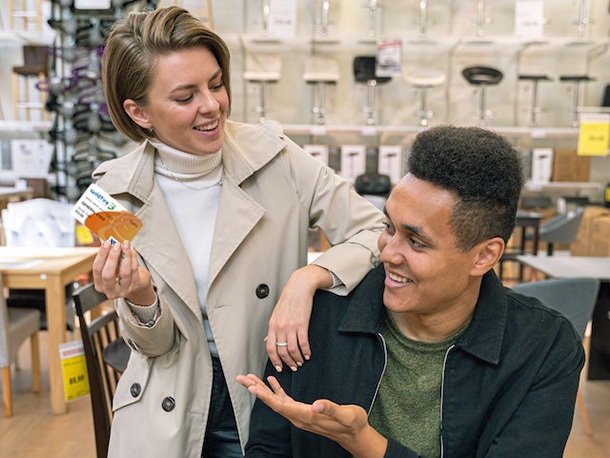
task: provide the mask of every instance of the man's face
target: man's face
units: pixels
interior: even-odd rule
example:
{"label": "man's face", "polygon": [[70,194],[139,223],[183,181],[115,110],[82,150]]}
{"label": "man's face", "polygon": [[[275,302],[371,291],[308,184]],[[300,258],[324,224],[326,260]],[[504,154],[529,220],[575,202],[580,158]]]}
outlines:
{"label": "man's face", "polygon": [[386,274],[384,296],[384,304],[391,311],[397,313],[414,313],[420,315],[434,315],[445,316],[446,312],[458,311],[465,301],[472,301],[472,288],[468,289],[469,284],[472,280],[470,273],[477,258],[477,247],[465,252],[458,248],[457,240],[450,222],[450,218],[456,199],[454,194],[409,174],[393,190],[386,204],[387,225],[379,239],[378,243]]}

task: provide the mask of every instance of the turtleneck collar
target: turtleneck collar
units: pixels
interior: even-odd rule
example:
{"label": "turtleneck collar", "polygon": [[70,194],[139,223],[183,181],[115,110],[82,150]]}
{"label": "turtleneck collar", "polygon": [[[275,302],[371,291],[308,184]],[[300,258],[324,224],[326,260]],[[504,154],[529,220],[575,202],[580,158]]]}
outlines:
{"label": "turtleneck collar", "polygon": [[164,170],[168,169],[175,174],[188,176],[193,178],[203,176],[218,168],[222,162],[221,149],[215,153],[203,155],[197,155],[181,151],[156,140],[149,140],[152,146],[157,150],[159,157],[155,159],[155,170]]}

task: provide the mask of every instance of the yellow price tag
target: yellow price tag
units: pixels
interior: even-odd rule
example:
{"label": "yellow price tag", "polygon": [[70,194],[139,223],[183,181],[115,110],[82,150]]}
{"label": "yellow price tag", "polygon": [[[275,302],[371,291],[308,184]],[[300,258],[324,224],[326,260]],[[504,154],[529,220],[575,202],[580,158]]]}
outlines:
{"label": "yellow price tag", "polygon": [[95,241],[94,240],[90,230],[85,226],[81,225],[77,225],[75,229],[78,242],[82,245],[86,245],[91,244]]}
{"label": "yellow price tag", "polygon": [[59,347],[64,386],[65,401],[68,402],[87,395],[91,392],[90,391],[86,363],[82,341],[72,341],[60,345]]}
{"label": "yellow price tag", "polygon": [[582,113],[580,120],[580,126],[577,151],[579,155],[600,156],[604,156],[608,154],[610,134],[610,114],[602,113]]}

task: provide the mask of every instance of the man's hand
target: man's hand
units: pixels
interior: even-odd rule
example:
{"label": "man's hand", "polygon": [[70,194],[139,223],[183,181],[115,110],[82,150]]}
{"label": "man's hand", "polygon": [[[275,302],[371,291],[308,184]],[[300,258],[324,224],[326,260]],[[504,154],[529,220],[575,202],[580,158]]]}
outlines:
{"label": "man's hand", "polygon": [[324,436],[336,442],[357,458],[383,458],[387,445],[387,440],[369,425],[366,411],[362,407],[355,405],[339,405],[328,400],[317,400],[311,405],[296,401],[287,395],[275,377],[267,377],[272,390],[261,380],[252,373],[246,376],[240,375],[236,377],[236,381],[241,384],[273,410],[287,419],[298,428]]}
{"label": "man's hand", "polygon": [[330,287],[332,283],[332,278],[329,272],[325,269],[316,265],[309,265],[295,271],[290,277],[279,298],[269,322],[269,328],[266,340],[266,347],[271,361],[278,372],[282,371],[282,359],[295,372],[311,355],[308,337],[308,329],[312,308],[314,294],[317,289]]}

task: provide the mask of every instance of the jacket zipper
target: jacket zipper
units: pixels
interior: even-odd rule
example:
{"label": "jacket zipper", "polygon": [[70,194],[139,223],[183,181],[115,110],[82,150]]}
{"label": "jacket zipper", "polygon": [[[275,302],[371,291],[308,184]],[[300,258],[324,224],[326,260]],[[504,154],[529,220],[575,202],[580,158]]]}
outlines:
{"label": "jacket zipper", "polygon": [[[441,398],[440,413],[440,417],[441,427],[443,424],[443,409],[444,393],[445,373],[446,365],[449,353],[455,346],[453,343],[447,350],[444,357],[442,373],[441,388]],[[440,458],[443,458],[444,454],[443,440],[442,429],[440,435]]]}
{"label": "jacket zipper", "polygon": [[381,341],[384,353],[384,362],[383,369],[379,378],[378,381],[367,415],[370,416],[371,411],[379,390],[381,382],[387,366],[387,348],[385,340],[381,333],[377,333],[377,335]]}

